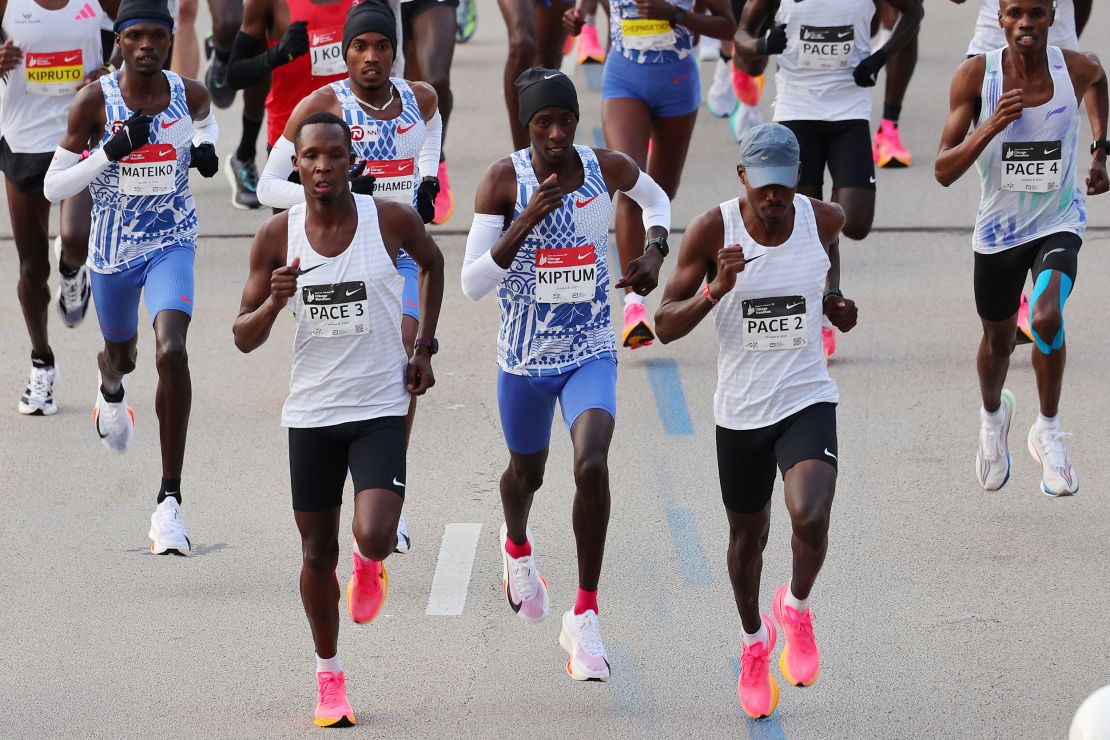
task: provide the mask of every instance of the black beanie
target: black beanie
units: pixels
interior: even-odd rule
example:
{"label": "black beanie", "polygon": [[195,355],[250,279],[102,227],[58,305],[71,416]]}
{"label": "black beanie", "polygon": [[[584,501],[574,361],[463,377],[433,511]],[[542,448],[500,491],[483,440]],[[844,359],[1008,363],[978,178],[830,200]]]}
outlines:
{"label": "black beanie", "polygon": [[119,6],[113,26],[113,30],[118,33],[137,22],[151,21],[165,24],[172,30],[175,21],[169,12],[167,0],[122,0]]}
{"label": "black beanie", "polygon": [[376,32],[386,37],[390,42],[396,55],[397,41],[396,16],[390,7],[382,0],[364,0],[349,11],[344,25],[342,50],[345,59],[348,47],[357,36],[370,32]]}
{"label": "black beanie", "polygon": [[539,111],[548,107],[560,107],[570,109],[578,119],[580,115],[577,93],[573,83],[566,75],[557,70],[538,67],[534,67],[524,71],[517,79],[515,85],[518,95],[518,109],[520,122],[527,127],[532,117]]}

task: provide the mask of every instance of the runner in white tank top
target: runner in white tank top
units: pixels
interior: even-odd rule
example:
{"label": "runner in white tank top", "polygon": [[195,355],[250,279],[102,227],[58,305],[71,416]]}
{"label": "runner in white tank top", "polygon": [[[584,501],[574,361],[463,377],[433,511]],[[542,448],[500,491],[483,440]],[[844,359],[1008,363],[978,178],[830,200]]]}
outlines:
{"label": "runner in white tank top", "polygon": [[[337,650],[336,535],[346,478],[350,475],[355,486],[353,575],[347,586],[348,611],[355,623],[370,623],[381,611],[390,583],[383,562],[398,546],[397,530],[407,486],[405,416],[411,395],[421,395],[435,383],[430,361],[438,346],[434,337],[443,293],[443,258],[412,207],[350,192],[347,174],[354,160],[349,129],[340,117],[324,112],[308,117],[294,135],[297,163],[306,202],[265,222],[253,240],[248,277],[234,331],[236,347],[247,353],[262,345],[287,305],[296,318],[290,391],[282,413],[282,424],[288,428],[293,507],[302,542],[301,596],[315,642],[319,699],[314,716],[318,726],[346,726],[355,723]],[[402,248],[420,265],[421,324],[411,360],[401,338],[402,280],[394,264]]]}
{"label": "runner in white tank top", "polygon": [[[1006,40],[998,20],[1000,0],[981,0],[973,37],[970,42],[967,51],[968,56],[982,54],[1006,46]],[[1075,1],[1071,0],[1056,0],[1055,17],[1049,32],[1048,43],[1063,49],[1078,50],[1078,33],[1081,29],[1077,28]],[[1086,6],[1086,14],[1090,13],[1091,0],[1078,0]]]}
{"label": "runner in white tank top", "polygon": [[[844,332],[856,326],[857,307],[840,292],[838,236],[845,219],[841,207],[797,194],[800,153],[796,137],[784,126],[772,123],[753,127],[745,136],[737,169],[743,194],[701,214],[690,224],[656,319],[659,338],[665,343],[683,337],[712,312],[719,340],[718,386],[715,397],[717,462],[730,533],[728,568],[742,625],[741,669],[737,689],[743,710],[756,720],[774,713],[780,692],[768,665],[780,630],[785,641],[779,669],[790,684],[809,686],[818,678],[820,663],[808,600],[828,547],[827,535],[838,467],[835,405],[839,399],[836,384],[829,378],[819,341],[822,315]],[[776,466],[782,473],[794,537],[793,580],[777,589],[772,600],[773,622],[760,612],[759,588]]]}
{"label": "runner in white tank top", "polygon": [[[1110,190],[1106,166],[1108,97],[1105,73],[1095,56],[1060,49],[1047,43],[1053,18],[1052,0],[1003,0],[999,15],[1007,41],[1006,47],[970,58],[960,65],[952,82],[951,105],[935,167],[937,181],[948,187],[975,164],[982,180],[982,197],[973,237],[975,303],[984,331],[976,361],[982,398],[980,437],[976,457],[976,474],[981,488],[997,491],[1010,479],[1012,462],[1007,439],[1015,408],[1014,396],[1004,387],[1019,320],[1025,315],[1033,344],[1040,412],[1027,437],[1027,447],[1041,468],[1041,492],[1054,496],[1077,493],[1078,476],[1069,459],[1058,414],[1065,361],[1064,307],[1077,275],[1079,252],[1086,223],[1086,198]],[[1088,165],[1080,151],[1079,100],[1087,96],[1094,139]],[[1034,286],[1027,305],[1022,302],[1022,289],[1031,274]]]}

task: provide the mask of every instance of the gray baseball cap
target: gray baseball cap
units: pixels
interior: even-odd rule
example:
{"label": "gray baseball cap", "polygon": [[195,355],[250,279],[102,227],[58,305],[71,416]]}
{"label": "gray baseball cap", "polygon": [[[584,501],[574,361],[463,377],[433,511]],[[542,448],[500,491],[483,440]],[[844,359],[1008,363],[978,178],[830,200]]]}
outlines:
{"label": "gray baseball cap", "polygon": [[740,164],[744,166],[749,184],[754,188],[761,188],[772,184],[792,188],[796,186],[799,178],[800,152],[799,144],[794,134],[789,128],[777,123],[767,123],[752,127],[743,136],[741,143]]}

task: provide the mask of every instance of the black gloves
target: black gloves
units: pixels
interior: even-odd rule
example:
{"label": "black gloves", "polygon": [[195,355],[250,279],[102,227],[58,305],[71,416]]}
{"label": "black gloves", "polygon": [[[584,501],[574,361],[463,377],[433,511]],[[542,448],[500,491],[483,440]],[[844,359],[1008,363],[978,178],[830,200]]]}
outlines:
{"label": "black gloves", "polygon": [[287,181],[301,186],[302,182],[298,170],[294,170],[287,176]]}
{"label": "black gloves", "polygon": [[191,168],[196,168],[204,178],[210,178],[215,175],[218,169],[219,159],[215,151],[213,143],[204,143],[199,146],[191,145]]}
{"label": "black gloves", "polygon": [[416,205],[416,209],[425,224],[431,223],[434,217],[435,209],[435,200],[440,191],[440,184],[438,178],[429,176],[422,179],[417,192]]}
{"label": "black gloves", "polygon": [[363,195],[373,195],[375,178],[370,175],[362,174],[366,166],[366,161],[363,161],[350,171],[349,175],[350,189],[352,193]]}
{"label": "black gloves", "polygon": [[856,84],[861,87],[871,87],[876,84],[877,76],[887,62],[887,53],[882,49],[880,49],[861,61],[853,71],[853,76]]}
{"label": "black gloves", "polygon": [[286,64],[294,59],[307,53],[309,49],[309,42],[306,21],[295,21],[290,24],[279,43],[273,49],[275,66]]}
{"label": "black gloves", "polygon": [[153,118],[147,115],[143,115],[141,109],[124,122],[121,127],[102,147],[105,153],[110,161],[117,162],[130,154],[140,147],[148,143]]}
{"label": "black gloves", "polygon": [[756,47],[758,55],[774,55],[783,53],[787,44],[786,23],[772,28],[767,31],[766,35],[758,39]]}

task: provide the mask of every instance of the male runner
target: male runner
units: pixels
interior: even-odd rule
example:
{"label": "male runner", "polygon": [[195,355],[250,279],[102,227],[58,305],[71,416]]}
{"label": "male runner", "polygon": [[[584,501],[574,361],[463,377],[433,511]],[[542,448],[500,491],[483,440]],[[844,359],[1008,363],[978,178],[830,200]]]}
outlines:
{"label": "male runner", "polygon": [[[389,78],[395,42],[395,19],[388,5],[378,2],[364,2],[351,11],[344,26],[344,57],[347,63],[348,77],[320,88],[300,102],[290,117],[285,133],[274,146],[260,184],[260,197],[265,204],[275,208],[288,208],[304,202],[305,192],[302,186],[288,181],[293,171],[294,145],[291,139],[303,121],[317,113],[326,112],[341,116],[354,133],[353,146],[357,161],[352,186],[356,192],[375,195],[417,208],[425,224],[432,221],[438,183],[435,177],[423,173],[435,171],[439,161],[441,123],[435,91],[426,83]],[[401,329],[405,347],[413,348],[419,325],[418,264],[402,250],[396,259],[397,267],[405,281]],[[399,551],[407,553],[411,539],[402,516]],[[416,397],[412,398],[406,427],[408,440],[416,407]]]}
{"label": "male runner", "polygon": [[523,72],[532,67],[560,68],[566,35],[563,23],[563,15],[566,10],[574,7],[575,0],[497,0],[508,31],[508,51],[504,70],[503,87],[513,145],[515,149],[527,148],[531,142],[527,126],[521,124],[518,118],[519,106],[517,95],[516,81]]}
{"label": "male runner", "polygon": [[656,317],[658,336],[664,343],[683,337],[712,312],[720,346],[715,404],[717,458],[722,492],[729,526],[728,569],[742,623],[741,671],[737,689],[744,712],[754,718],[770,716],[778,702],[778,687],[768,668],[778,633],[770,618],[759,613],[759,590],[776,463],[782,475],[792,526],[792,579],[775,591],[772,611],[786,642],[778,665],[783,676],[791,685],[810,686],[818,677],[820,662],[808,599],[827,552],[829,523],[838,468],[836,422],[837,386],[828,374],[821,347],[822,315],[844,332],[856,325],[857,309],[839,290],[838,234],[846,219],[840,206],[798,194],[799,142],[788,128],[775,123],[756,126],[745,135],[737,171],[743,188],[741,195],[701,214],[691,223]]}
{"label": "male runner", "polygon": [[[906,92],[916,67],[918,56],[918,36],[920,25],[912,27],[909,38],[899,50],[891,54],[885,68],[884,97],[882,118],[872,141],[872,154],[876,165],[881,168],[903,168],[912,166],[912,155],[901,143],[899,125],[900,116]],[[880,20],[877,46],[883,46],[891,36],[899,15],[892,5],[882,0],[878,16]]]}
{"label": "male runner", "polygon": [[607,246],[613,194],[621,190],[641,205],[648,238],[643,256],[633,261],[613,288],[629,287],[643,295],[656,287],[670,223],[670,202],[663,190],[622,153],[573,145],[580,111],[573,82],[556,69],[526,69],[517,82],[520,120],[531,136],[531,145],[491,165],[479,185],[462,274],[463,292],[474,301],[496,289],[502,313],[498,344],[498,405],[510,459],[500,483],[505,523],[500,532],[505,596],[511,608],[524,620],[537,623],[549,614],[549,589],[535,566],[533,541],[527,525],[532,500],[543,479],[556,400],[560,403],[574,449],[575,497],[573,519],[579,567],[579,586],[574,607],[563,615],[560,643],[569,654],[566,671],[575,680],[608,680],[610,663],[599,634],[597,593],[610,507],[608,451],[614,428],[616,407],[616,344],[610,315]]}
{"label": "male runner", "polygon": [[[17,291],[31,343],[31,368],[29,380],[16,408],[24,415],[52,415],[58,410],[52,393],[58,372],[49,340],[47,316],[50,303],[48,240],[50,203],[43,194],[43,182],[55,148],[65,132],[65,118],[78,89],[106,72],[104,47],[111,51],[115,36],[99,29],[105,15],[114,16],[118,7],[117,0],[105,0],[104,6],[93,0],[0,0],[0,32],[6,40],[0,47],[0,76],[3,82],[0,105],[0,170],[5,174],[9,216],[20,265]],[[62,203],[60,218],[61,235],[55,243],[61,281],[54,302],[64,324],[72,328],[84,319],[90,296],[87,270],[84,265],[88,247],[90,198],[85,190]]]}
{"label": "male runner", "polygon": [[1027,275],[1032,273],[1031,330],[1034,339],[1033,362],[1041,411],[1027,438],[1028,450],[1042,467],[1041,490],[1051,496],[1075,494],[1079,486],[1077,474],[1069,459],[1058,414],[1066,356],[1063,310],[1076,278],[1078,255],[1086,224],[1086,203],[1079,177],[1079,102],[1093,88],[1095,104],[1087,106],[1094,139],[1086,180],[1087,196],[1110,190],[1106,169],[1108,96],[1106,77],[1097,57],[1048,45],[1049,30],[1054,20],[1053,0],[1001,0],[999,16],[1008,46],[968,59],[958,68],[951,86],[951,105],[935,167],[936,178],[944,187],[953,183],[975,164],[983,183],[973,242],[975,253],[974,282],[976,306],[984,329],[976,361],[982,398],[980,439],[975,462],[978,481],[985,490],[998,490],[1008,481],[1012,469],[1007,437],[1014,413],[1014,396],[1003,388],[1014,347],[1020,297]]}
{"label": "male runner", "polygon": [[[370,623],[381,611],[389,586],[384,561],[397,545],[396,528],[406,493],[405,417],[410,395],[421,395],[434,385],[431,361],[443,289],[443,258],[415,212],[409,206],[350,192],[346,173],[355,161],[348,125],[331,113],[316,113],[305,119],[295,134],[297,165],[306,201],[266,221],[253,239],[249,273],[234,331],[236,347],[247,353],[264,344],[278,315],[289,305],[297,322],[289,396],[282,411],[282,425],[288,427],[293,508],[302,543],[301,594],[316,652],[318,695],[315,723],[320,726],[347,726],[355,723],[337,650],[339,589],[336,575],[340,510],[348,471],[355,486],[353,569],[347,592],[349,612],[355,623]],[[414,354],[410,358],[401,338],[402,287],[394,263],[402,247],[420,264],[421,327]]]}
{"label": "male runner", "polygon": [[[1078,51],[1078,41],[1089,19],[1093,0],[1056,0],[1054,21],[1050,28],[1048,40],[1051,45],[1070,50]],[[999,0],[981,0],[976,22],[974,34],[967,51],[968,56],[983,54],[1007,45],[998,15],[1000,8]],[[966,0],[951,0],[959,5]]]}
{"label": "male runner", "polygon": [[[181,513],[181,476],[191,399],[191,384],[185,341],[193,309],[193,271],[198,222],[187,174],[195,166],[205,178],[214,176],[219,164],[214,147],[219,132],[203,85],[162,69],[169,51],[173,21],[163,0],[123,0],[115,21],[116,41],[123,55],[124,67],[79,91],[69,112],[68,129],[55,153],[44,183],[44,195],[54,203],[89,188],[93,199],[89,262],[92,294],[105,344],[98,356],[100,382],[93,412],[94,427],[104,445],[119,454],[127,450],[134,436],[134,415],[125,398],[124,377],[135,369],[139,299],[143,295],[156,338],[157,396],[163,477],[149,533],[152,553],[188,554],[191,548]],[[93,152],[82,160],[84,150]]]}

